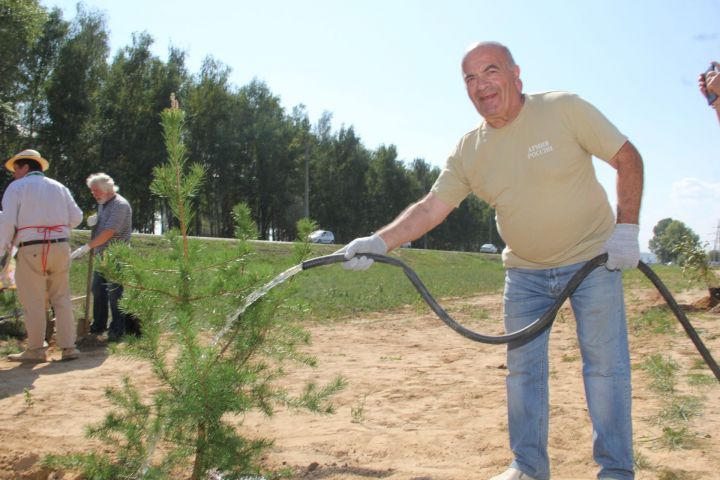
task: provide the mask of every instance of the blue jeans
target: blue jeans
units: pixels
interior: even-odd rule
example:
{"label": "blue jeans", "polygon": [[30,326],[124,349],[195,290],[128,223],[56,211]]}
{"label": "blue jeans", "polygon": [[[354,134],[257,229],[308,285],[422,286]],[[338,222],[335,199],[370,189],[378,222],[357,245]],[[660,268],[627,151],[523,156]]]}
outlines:
{"label": "blue jeans", "polygon": [[[599,476],[621,480],[634,479],[632,444],[630,367],[622,279],[620,271],[609,271],[601,266],[590,273],[570,298],[572,308],[576,318],[576,331],[582,356],[585,393],[593,429],[593,457],[600,466]],[[507,388],[510,443],[514,456],[512,466],[539,480],[550,479],[550,467],[547,449],[549,412],[548,371],[548,345],[550,329],[546,329],[532,339],[509,343],[507,353],[508,375],[506,380]],[[583,266],[584,262],[564,267],[536,270],[512,268],[507,270],[504,296],[506,332],[515,331],[535,321],[552,305],[574,273]]]}
{"label": "blue jeans", "polygon": [[107,328],[108,314],[108,305],[110,308],[112,319],[108,332],[109,337],[118,338],[125,334],[126,326],[126,315],[118,305],[123,293],[123,286],[119,284],[110,282],[103,277],[99,272],[95,271],[93,275],[92,291],[93,295],[93,322],[91,326],[91,331],[96,332],[102,332]]}

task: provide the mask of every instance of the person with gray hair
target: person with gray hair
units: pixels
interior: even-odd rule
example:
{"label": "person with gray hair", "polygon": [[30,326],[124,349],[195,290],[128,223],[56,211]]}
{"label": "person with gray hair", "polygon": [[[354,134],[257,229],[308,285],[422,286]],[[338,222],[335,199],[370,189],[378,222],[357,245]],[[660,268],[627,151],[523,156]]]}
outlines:
{"label": "person with gray hair", "polygon": [[[643,162],[636,148],[597,108],[575,94],[556,91],[524,94],[519,69],[506,47],[494,41],[472,45],[462,60],[462,74],[467,94],[483,120],[461,138],[429,193],[371,236],[355,239],[341,250],[347,261],[342,265],[349,270],[366,270],[373,261],[362,253],[384,254],[408,241],[415,240],[441,223],[471,193],[495,208],[497,226],[506,244],[502,257],[506,270],[504,309],[505,331],[519,331],[548,310],[575,273],[600,254],[607,253],[605,266],[592,271],[569,299],[575,315],[588,410],[593,428],[593,457],[600,467],[598,479],[633,480],[634,472],[632,444],[631,375],[621,269],[636,268],[640,257],[638,225],[643,183]],[[532,337],[508,343],[506,382],[509,436],[513,459],[508,469],[490,480],[548,480],[551,475],[548,451],[549,397],[548,327]],[[594,170],[592,156],[601,159],[617,171],[617,209],[615,215]]]}
{"label": "person with gray hair", "polygon": [[[118,188],[112,178],[104,173],[97,173],[89,176],[85,182],[98,203],[98,214],[88,218],[88,225],[92,227],[91,241],[72,252],[71,259],[77,259],[93,248],[97,256],[102,256],[107,247],[116,242],[130,243],[132,227],[132,209],[128,201],[118,193]],[[108,341],[117,341],[125,334],[128,327],[128,320],[133,321],[118,305],[123,293],[123,286],[106,279],[100,272],[95,271],[93,275],[92,291],[93,295],[93,322],[90,328],[90,333],[101,334],[107,329],[108,333]],[[109,306],[112,317],[109,330],[107,326]]]}

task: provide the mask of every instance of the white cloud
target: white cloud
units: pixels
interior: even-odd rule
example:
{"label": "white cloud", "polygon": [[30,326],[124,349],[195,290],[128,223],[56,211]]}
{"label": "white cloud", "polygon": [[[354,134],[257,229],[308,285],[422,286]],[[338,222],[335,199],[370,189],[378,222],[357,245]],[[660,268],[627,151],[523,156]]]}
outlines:
{"label": "white cloud", "polygon": [[716,237],[720,223],[720,182],[705,181],[697,178],[687,177],[673,182],[669,202],[662,210],[666,213],[661,218],[670,217],[683,222],[697,234],[703,243],[708,242],[711,249],[715,246]]}
{"label": "white cloud", "polygon": [[720,202],[720,182],[709,182],[694,178],[684,178],[672,184],[672,198],[683,203],[687,202],[691,203],[698,202],[709,206],[716,202]]}

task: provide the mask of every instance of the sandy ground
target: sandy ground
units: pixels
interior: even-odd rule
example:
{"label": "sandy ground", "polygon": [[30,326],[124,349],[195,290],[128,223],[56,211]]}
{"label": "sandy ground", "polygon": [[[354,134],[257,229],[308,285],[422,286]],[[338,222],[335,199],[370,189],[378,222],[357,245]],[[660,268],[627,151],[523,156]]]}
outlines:
{"label": "sandy ground", "polygon": [[[503,346],[479,345],[456,334],[427,311],[408,306],[397,311],[346,320],[336,324],[310,326],[314,344],[309,349],[318,359],[319,369],[294,369],[283,382],[292,387],[313,378],[322,383],[339,374],[348,379],[348,386],[336,399],[337,412],[329,417],[279,411],[271,418],[251,414],[240,426],[245,435],[275,439],[275,445],[264,456],[267,466],[293,468],[296,478],[351,480],[386,478],[393,480],[484,480],[505,469],[511,459],[507,443],[504,382],[506,371]],[[101,445],[84,437],[83,426],[102,420],[109,404],[102,394],[106,386],[118,386],[122,377],[130,374],[136,384],[148,390],[155,384],[146,365],[108,354],[103,347],[86,348],[80,360],[21,366],[0,359],[0,479],[45,479],[50,475],[36,464],[47,453],[81,451]],[[643,468],[638,470],[637,479],[720,479],[720,383],[689,387],[686,381],[688,373],[713,373],[695,364],[699,357],[689,339],[682,334],[630,336],[633,364],[637,366],[651,353],[670,355],[681,365],[678,395],[694,395],[702,399],[702,412],[687,423],[692,445],[672,451],[662,443],[663,423],[657,419],[665,400],[648,388],[649,378],[640,368],[633,369],[635,448]],[[594,479],[597,471],[591,456],[591,435],[580,374],[580,363],[571,310],[564,306],[553,328],[551,344],[551,415],[550,448],[554,479]],[[489,295],[466,299],[441,301],[456,317],[484,333],[498,334],[501,296]],[[694,312],[688,314],[716,359],[720,358],[720,315]],[[627,303],[631,314],[662,302],[658,295],[648,290],[629,293]],[[679,303],[690,304],[704,295],[699,290],[678,296]],[[76,478],[53,474],[48,478]]]}

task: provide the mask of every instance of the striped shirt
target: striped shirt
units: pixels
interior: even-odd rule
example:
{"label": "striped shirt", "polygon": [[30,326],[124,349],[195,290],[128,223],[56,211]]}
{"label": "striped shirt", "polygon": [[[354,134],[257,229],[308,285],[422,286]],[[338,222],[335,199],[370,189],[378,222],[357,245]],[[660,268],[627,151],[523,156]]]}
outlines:
{"label": "striped shirt", "polygon": [[107,242],[95,248],[96,254],[100,254],[111,244],[119,241],[129,243],[130,241],[132,229],[132,209],[128,201],[123,197],[116,193],[111,199],[98,207],[98,221],[96,227],[93,229],[92,240],[105,230],[114,230],[113,237]]}

